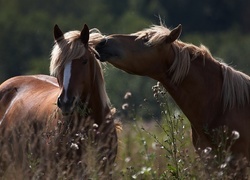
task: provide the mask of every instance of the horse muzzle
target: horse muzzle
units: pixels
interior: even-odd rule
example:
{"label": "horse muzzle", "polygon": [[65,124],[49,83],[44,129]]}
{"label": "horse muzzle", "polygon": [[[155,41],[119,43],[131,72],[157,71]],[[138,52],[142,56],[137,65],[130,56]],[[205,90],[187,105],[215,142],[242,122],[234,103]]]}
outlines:
{"label": "horse muzzle", "polygon": [[73,97],[64,101],[61,97],[58,97],[57,101],[57,105],[61,110],[63,116],[67,116],[72,114],[74,110],[75,105],[75,101],[76,99],[77,98]]}

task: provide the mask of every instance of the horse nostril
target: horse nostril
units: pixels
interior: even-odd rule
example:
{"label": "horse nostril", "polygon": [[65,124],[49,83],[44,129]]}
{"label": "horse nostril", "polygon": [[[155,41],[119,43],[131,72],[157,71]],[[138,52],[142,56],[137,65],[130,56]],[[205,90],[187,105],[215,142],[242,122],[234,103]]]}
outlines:
{"label": "horse nostril", "polygon": [[57,105],[60,109],[62,107],[61,100],[59,97],[57,100]]}

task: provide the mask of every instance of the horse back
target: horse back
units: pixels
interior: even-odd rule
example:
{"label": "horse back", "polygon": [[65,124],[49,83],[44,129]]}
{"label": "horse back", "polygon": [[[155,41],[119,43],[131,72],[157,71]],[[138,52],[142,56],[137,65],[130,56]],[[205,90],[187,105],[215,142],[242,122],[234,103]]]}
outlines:
{"label": "horse back", "polygon": [[0,85],[0,126],[7,126],[14,123],[12,122],[22,121],[22,119],[33,119],[37,121],[43,121],[49,117],[57,108],[56,104],[56,100],[60,90],[59,89],[56,79],[53,77],[45,75],[34,75],[32,76],[19,76],[11,78],[7,80]]}

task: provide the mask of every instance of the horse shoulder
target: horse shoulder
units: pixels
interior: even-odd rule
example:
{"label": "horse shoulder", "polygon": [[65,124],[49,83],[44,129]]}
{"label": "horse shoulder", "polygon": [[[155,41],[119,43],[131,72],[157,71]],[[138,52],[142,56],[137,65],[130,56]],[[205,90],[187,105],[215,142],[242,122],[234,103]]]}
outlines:
{"label": "horse shoulder", "polygon": [[9,107],[10,105],[17,93],[17,88],[15,87],[4,87],[3,89],[1,85],[0,88],[0,123],[2,119],[3,119],[4,115]]}
{"label": "horse shoulder", "polygon": [[32,118],[37,119],[42,121],[44,118],[48,118],[49,114],[53,113],[56,108],[56,99],[58,95],[59,91],[58,85],[55,78],[45,75],[35,75],[33,76],[19,76],[11,78],[5,81],[0,87],[0,123],[6,121],[9,123],[14,120],[19,119],[28,118]]}

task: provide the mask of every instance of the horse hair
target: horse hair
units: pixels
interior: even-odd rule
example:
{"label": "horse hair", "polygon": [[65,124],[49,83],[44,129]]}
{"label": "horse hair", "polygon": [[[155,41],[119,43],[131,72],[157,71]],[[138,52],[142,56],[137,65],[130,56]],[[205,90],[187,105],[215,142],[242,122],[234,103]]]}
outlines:
{"label": "horse hair", "polygon": [[[249,103],[250,101],[249,88],[250,90],[250,77],[245,74],[241,72],[236,70],[225,63],[220,62],[223,79],[223,83],[221,96],[223,103],[223,109],[232,108],[236,106],[241,107]],[[203,56],[203,63],[205,67],[205,57],[213,61],[218,61],[214,58],[213,58],[208,48],[201,44],[199,47],[189,43],[185,43],[177,39],[172,45],[175,52],[175,58],[174,62],[168,71],[172,73],[172,77],[171,82],[177,84],[181,83],[188,73],[190,68],[191,62],[197,58],[197,56]],[[142,39],[146,38],[149,45],[154,46],[164,43],[166,38],[169,34],[171,32],[168,28],[161,24],[162,25],[153,25],[149,28],[137,32],[132,34],[138,36],[137,39]]]}

